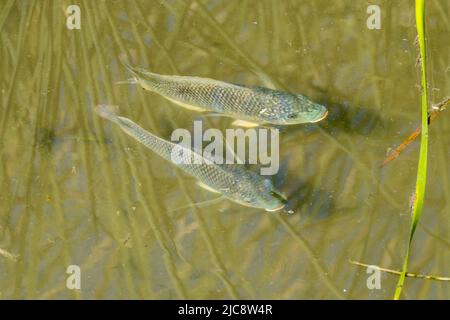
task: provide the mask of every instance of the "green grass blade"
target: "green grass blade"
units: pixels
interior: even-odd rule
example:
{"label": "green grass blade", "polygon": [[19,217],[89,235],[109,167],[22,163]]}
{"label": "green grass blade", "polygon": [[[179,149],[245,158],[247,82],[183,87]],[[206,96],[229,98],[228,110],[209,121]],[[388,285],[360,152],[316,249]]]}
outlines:
{"label": "green grass blade", "polygon": [[427,88],[426,65],[425,26],[425,0],[415,0],[415,6],[416,26],[418,35],[422,68],[421,89],[421,98],[422,124],[421,143],[415,193],[413,206],[413,210],[409,240],[405,255],[401,274],[397,284],[394,299],[398,300],[401,294],[406,274],[410,250],[413,237],[418,223],[422,214],[423,208],[425,188],[426,184],[427,168],[428,140],[428,103]]}

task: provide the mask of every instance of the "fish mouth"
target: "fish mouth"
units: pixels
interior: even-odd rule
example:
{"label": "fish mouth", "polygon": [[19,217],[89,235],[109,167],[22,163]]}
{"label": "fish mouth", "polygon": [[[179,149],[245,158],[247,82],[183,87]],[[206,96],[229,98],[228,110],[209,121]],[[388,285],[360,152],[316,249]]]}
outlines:
{"label": "fish mouth", "polygon": [[265,211],[269,212],[273,212],[278,211],[284,208],[285,206],[285,204],[281,204],[280,206],[273,208],[267,209],[269,208],[265,208]]}
{"label": "fish mouth", "polygon": [[327,109],[324,114],[319,118],[315,120],[311,121],[311,123],[315,123],[320,121],[324,119],[328,116],[329,111]]}

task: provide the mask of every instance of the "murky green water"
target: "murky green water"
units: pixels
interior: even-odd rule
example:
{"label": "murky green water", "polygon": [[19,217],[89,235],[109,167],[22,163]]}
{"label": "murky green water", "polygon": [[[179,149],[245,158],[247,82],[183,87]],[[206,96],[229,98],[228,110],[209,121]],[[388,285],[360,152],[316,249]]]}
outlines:
{"label": "murky green water", "polygon": [[[392,298],[398,276],[382,273],[380,290],[368,290],[366,269],[349,263],[349,259],[397,270],[401,268],[409,229],[409,200],[414,188],[419,146],[417,140],[397,159],[381,170],[380,165],[388,149],[398,145],[420,124],[419,70],[416,66],[415,25],[412,1],[371,1],[381,7],[381,30],[369,30],[366,25],[368,3],[351,1],[180,1],[3,1],[0,6],[1,101],[0,116],[0,298],[213,298],[266,298],[270,299],[329,298]],[[278,187],[287,194],[296,213],[290,216],[243,207],[228,201],[201,208],[173,209],[216,197],[197,187],[192,179],[94,114],[92,106],[99,103],[119,104],[122,113],[155,134],[168,139],[175,128],[190,128],[200,114],[185,110],[159,96],[134,87],[113,83],[131,77],[117,60],[120,53],[127,53],[138,65],[163,74],[194,75],[253,85],[271,84],[281,89],[304,94],[328,106],[331,115],[319,124],[291,126],[281,132],[280,151],[281,169],[275,180]],[[450,123],[447,110],[430,126],[429,173],[424,214],[414,240],[409,271],[450,277],[450,175],[448,161],[450,153]],[[450,57],[448,42],[450,32],[449,1],[435,1],[427,4],[430,94],[431,102],[437,102],[449,95]],[[404,292],[406,298],[450,298],[450,283],[407,278]],[[81,30],[67,30],[65,11],[69,4],[78,4],[81,10]],[[81,270],[81,290],[68,290],[66,268],[77,264]],[[209,118],[208,127],[230,128],[230,118]]]}

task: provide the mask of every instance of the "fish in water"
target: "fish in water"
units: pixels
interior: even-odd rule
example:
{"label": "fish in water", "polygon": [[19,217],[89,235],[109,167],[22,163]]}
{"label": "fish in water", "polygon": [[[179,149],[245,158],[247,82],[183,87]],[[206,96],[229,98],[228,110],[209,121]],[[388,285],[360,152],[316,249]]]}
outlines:
{"label": "fish in water", "polygon": [[[267,211],[276,211],[282,209],[287,202],[285,196],[273,186],[271,180],[265,178],[239,164],[216,164],[211,160],[196,152],[179,144],[164,140],[145,130],[129,119],[117,115],[112,106],[106,105],[98,105],[95,109],[98,115],[111,121],[119,125],[122,130],[129,135],[165,159],[170,161],[175,164],[184,171],[197,179],[200,186],[210,191],[219,193],[226,198],[238,203],[246,206],[264,209]],[[175,161],[173,157],[174,148],[178,148],[176,154],[180,153],[182,158]],[[201,157],[202,162],[198,163],[191,160],[196,157]]]}
{"label": "fish in water", "polygon": [[212,79],[188,76],[162,75],[150,72],[144,69],[130,66],[125,60],[121,59],[126,68],[133,74],[134,78],[128,80],[127,83],[137,83],[144,89],[157,93],[171,101],[188,109],[198,111],[207,111],[237,119],[234,124],[249,127],[262,124],[283,125],[318,122],[326,117],[328,113],[327,109],[323,105],[313,102],[304,95],[291,93],[262,87],[255,87],[229,83]]}

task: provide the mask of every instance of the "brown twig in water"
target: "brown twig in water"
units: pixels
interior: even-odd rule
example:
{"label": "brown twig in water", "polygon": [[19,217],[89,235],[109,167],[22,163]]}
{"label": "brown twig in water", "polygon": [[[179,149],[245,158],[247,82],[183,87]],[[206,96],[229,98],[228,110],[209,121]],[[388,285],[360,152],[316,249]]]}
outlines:
{"label": "brown twig in water", "polygon": [[[387,156],[380,167],[383,167],[390,162],[398,157],[403,150],[407,148],[409,144],[410,144],[420,135],[421,131],[421,125],[415,129],[415,130],[405,141],[393,150],[389,152],[388,156]],[[428,115],[428,123],[430,124],[437,116],[441,111],[445,110],[448,105],[450,105],[450,98],[446,98],[446,99],[439,103],[433,105],[431,110]]]}
{"label": "brown twig in water", "polygon": [[[442,281],[450,281],[450,277],[445,277],[430,275],[417,274],[413,273],[407,272],[406,277],[418,278],[431,280]],[[400,275],[401,273],[400,271],[384,268],[374,265],[370,265],[362,263],[357,261],[349,260],[349,263],[360,266],[365,267],[372,267],[384,272],[397,275]]]}

